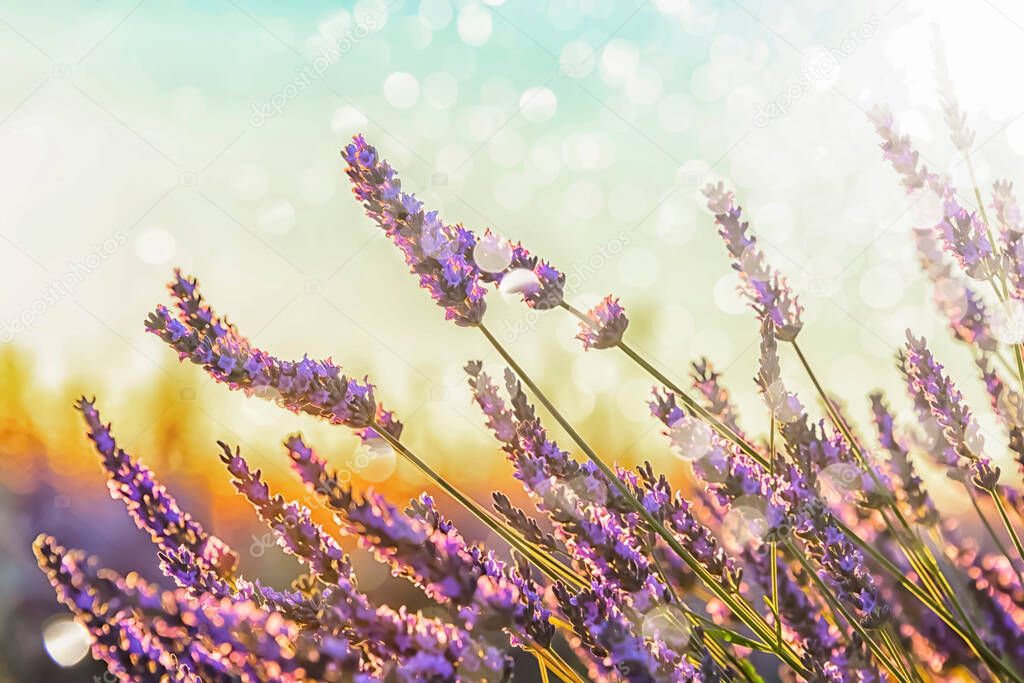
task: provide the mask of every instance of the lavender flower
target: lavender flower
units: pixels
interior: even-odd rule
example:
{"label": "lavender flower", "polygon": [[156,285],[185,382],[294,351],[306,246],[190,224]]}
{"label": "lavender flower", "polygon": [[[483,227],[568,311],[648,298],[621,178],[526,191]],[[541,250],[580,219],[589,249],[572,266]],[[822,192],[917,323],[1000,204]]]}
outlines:
{"label": "lavender flower", "polygon": [[992,200],[991,207],[995,210],[995,215],[1005,239],[1008,234],[1019,234],[1023,232],[1021,222],[1021,211],[1014,192],[1012,182],[1005,180],[995,181],[992,190]]}
{"label": "lavender flower", "polygon": [[[402,252],[411,270],[419,275],[421,284],[446,311],[446,317],[466,326],[479,324],[485,311],[483,283],[490,282],[500,287],[510,273],[530,273],[526,279],[517,278],[513,286],[527,304],[537,309],[550,309],[562,303],[565,276],[550,264],[533,256],[520,244],[511,246],[507,267],[494,271],[476,264],[474,251],[480,241],[474,233],[461,226],[446,226],[434,211],[424,213],[422,205],[414,196],[403,192],[401,182],[394,170],[359,134],[343,151],[356,198],[363,203],[368,216],[375,221]],[[488,231],[482,240],[494,239]]]}
{"label": "lavender flower", "polygon": [[222,461],[227,465],[236,488],[255,508],[259,516],[274,532],[285,551],[309,565],[312,575],[326,585],[322,598],[324,606],[318,613],[320,623],[353,642],[360,643],[382,672],[395,660],[404,662],[400,673],[391,674],[393,678],[404,680],[429,680],[435,677],[453,677],[464,657],[476,647],[468,633],[438,622],[372,606],[366,596],[357,590],[355,576],[347,556],[332,538],[314,522],[309,509],[295,502],[287,502],[279,495],[271,495],[258,470],[252,471],[245,460],[222,443]]}
{"label": "lavender flower", "polygon": [[[249,602],[235,602],[227,599],[198,601],[181,592],[160,592],[136,576],[123,577],[109,570],[97,569],[97,561],[78,551],[66,551],[51,538],[40,535],[34,546],[40,566],[46,573],[60,600],[79,613],[132,626],[144,619],[152,619],[153,626],[135,630],[137,643],[120,650],[120,657],[133,667],[124,680],[135,680],[138,675],[144,675],[153,660],[161,660],[172,666],[175,659],[192,678],[175,679],[225,681],[235,679],[253,683],[266,680],[303,681],[310,677],[328,681],[339,681],[357,671],[358,661],[343,639],[328,637],[317,643],[301,635],[298,627],[275,613],[265,612]],[[97,639],[104,637],[101,629],[92,636]],[[136,649],[141,643],[147,646],[142,654]]]}
{"label": "lavender flower", "polygon": [[348,163],[347,172],[352,181],[354,195],[363,203],[367,213],[379,225],[402,252],[411,271],[419,276],[420,283],[446,312],[446,317],[462,327],[480,324],[486,308],[480,270],[471,259],[477,237],[460,225],[450,226],[442,222],[435,211],[425,212],[420,201],[410,194],[403,192],[401,182],[387,162],[379,158],[376,149],[366,144],[363,136],[356,136],[342,153]]}
{"label": "lavender flower", "polygon": [[1019,393],[1004,382],[990,362],[990,358],[983,356],[975,362],[981,372],[985,387],[990,399],[990,403],[994,413],[1004,422],[1008,429],[1024,430],[1024,401]]}
{"label": "lavender flower", "polygon": [[195,597],[206,597],[227,598],[252,602],[269,611],[278,612],[304,629],[313,630],[321,626],[318,617],[319,603],[299,590],[279,591],[256,581],[251,581],[237,575],[229,581],[222,578],[186,547],[181,545],[177,550],[164,550],[159,553],[161,572]]}
{"label": "lavender flower", "polygon": [[992,195],[992,205],[1000,231],[1004,256],[1003,262],[1013,296],[1018,300],[1024,299],[1024,229],[1021,222],[1021,211],[1014,192],[1012,183],[1008,181],[998,181],[993,184]]}
{"label": "lavender flower", "polygon": [[220,539],[210,534],[186,512],[182,511],[176,501],[154,477],[151,471],[117,446],[109,425],[103,423],[93,401],[83,398],[76,403],[89,429],[89,437],[101,457],[111,496],[124,502],[131,516],[139,528],[149,533],[154,543],[163,551],[176,551],[181,547],[188,549],[201,562],[212,569],[223,579],[231,579],[238,561],[238,555]]}
{"label": "lavender flower", "polygon": [[887,451],[898,474],[901,485],[898,489],[917,522],[930,528],[938,522],[938,513],[922,481],[909,457],[909,453],[897,437],[894,430],[894,419],[881,393],[875,391],[870,396],[873,417],[880,445]]}
{"label": "lavender flower", "polygon": [[784,276],[769,266],[753,235],[748,233],[749,222],[741,221],[742,209],[734,203],[733,193],[725,189],[722,182],[705,187],[704,192],[709,210],[714,214],[719,231],[733,260],[733,267],[740,275],[741,281],[740,290],[750,301],[753,308],[762,319],[772,319],[777,336],[784,341],[793,341],[802,329],[801,317],[803,309],[789,287]]}
{"label": "lavender flower", "polygon": [[932,284],[934,298],[940,310],[946,318],[955,337],[968,344],[973,344],[986,351],[993,351],[996,346],[996,341],[990,331],[987,310],[980,296],[952,272],[950,265],[944,261],[942,252],[935,237],[935,231],[930,229],[914,229],[915,244],[922,267]]}
{"label": "lavender flower", "polygon": [[89,633],[93,656],[107,665],[109,671],[122,681],[136,680],[136,676],[148,671],[154,680],[199,681],[194,668],[185,660],[179,674],[176,654],[154,640],[137,618],[129,612],[116,619],[109,619],[107,605],[97,591],[91,589],[77,567],[85,561],[83,553],[68,553],[51,537],[39,535],[33,545],[40,567],[46,574],[57,594],[58,601],[66,605]]}
{"label": "lavender flower", "polygon": [[720,382],[721,373],[716,372],[708,358],[703,357],[691,363],[690,377],[694,388],[698,390],[705,400],[708,411],[736,434],[742,437],[744,433],[738,422],[737,411],[731,400],[729,392]]}
{"label": "lavender flower", "polygon": [[391,412],[376,403],[371,383],[345,377],[330,359],[318,361],[305,357],[299,361],[285,361],[255,347],[232,326],[226,324],[208,307],[203,305],[195,281],[182,277],[179,272],[170,287],[182,312],[182,319],[173,316],[165,306],[159,306],[147,319],[146,328],[178,352],[180,361],[188,360],[204,368],[214,379],[235,389],[270,400],[296,413],[304,413],[324,418],[333,424],[343,424],[357,431],[364,440],[378,439],[377,427],[397,438],[401,433],[402,425]]}
{"label": "lavender flower", "polygon": [[599,349],[614,347],[620,342],[629,322],[617,298],[608,295],[597,305],[586,314],[588,320],[580,322],[580,331],[577,336],[587,350],[592,348]]}
{"label": "lavender flower", "polygon": [[[814,482],[794,464],[778,463],[778,474],[773,475],[716,434],[712,434],[712,445],[705,456],[695,463],[694,472],[701,478],[720,504],[726,507],[749,500],[759,501],[758,527],[762,525],[761,538],[786,540],[792,532],[806,542],[808,554],[825,570],[824,577],[840,599],[861,615],[866,624],[881,625],[889,618],[889,609],[880,599],[877,587],[862,554],[838,526],[831,513],[816,492]],[[652,414],[669,428],[687,416],[677,403],[674,394],[655,392],[651,405]],[[808,452],[808,444],[794,443],[796,447]]]}
{"label": "lavender flower", "polygon": [[983,453],[984,441],[979,429],[955,384],[943,373],[943,366],[937,362],[927,347],[924,337],[917,339],[908,331],[904,355],[909,386],[913,394],[929,407],[932,415],[942,428],[946,439],[959,457],[969,460],[975,485],[985,490],[991,490],[996,486],[1000,472]]}
{"label": "lavender flower", "polygon": [[684,661],[679,662],[672,653],[673,646],[678,647],[679,643],[667,643],[664,636],[647,639],[636,632],[635,622],[620,607],[612,588],[595,585],[592,589],[573,595],[560,585],[555,588],[556,595],[575,631],[583,637],[584,643],[598,658],[600,673],[607,675],[614,674],[631,683],[651,683],[668,680],[695,681],[696,671]]}
{"label": "lavender flower", "polygon": [[[844,683],[844,675],[849,668],[842,652],[842,643],[837,630],[821,615],[822,606],[814,602],[792,572],[780,553],[776,558],[776,588],[778,596],[780,622],[789,635],[797,640],[805,653],[804,660],[823,683]],[[771,554],[763,550],[747,547],[743,555],[752,571],[747,574],[759,583],[761,590],[767,594],[771,589]]]}
{"label": "lavender flower", "polygon": [[[481,626],[489,622],[508,629],[513,639],[525,638],[546,648],[552,636],[552,629],[548,621],[549,612],[539,600],[539,594],[530,581],[511,573],[496,559],[469,545],[449,522],[431,524],[422,517],[414,518],[402,513],[380,496],[371,492],[360,500],[299,437],[292,437],[286,444],[295,470],[310,489],[316,492],[336,515],[337,522],[350,533],[359,537],[361,544],[373,551],[379,560],[389,565],[396,576],[403,576],[420,586],[429,597],[458,606],[467,624]],[[433,509],[432,501],[423,498],[422,506]]]}
{"label": "lavender flower", "polygon": [[943,218],[935,228],[949,251],[954,254],[966,273],[976,279],[987,280],[1000,274],[1001,259],[990,239],[982,218],[976,213],[969,212],[960,204],[957,195],[948,178],[929,172],[926,166],[920,162],[918,152],[914,150],[907,136],[900,134],[889,111],[877,106],[870,115],[878,134],[882,140],[883,155],[900,175],[907,190],[912,191],[927,187],[941,200],[943,207]]}
{"label": "lavender flower", "polygon": [[[511,412],[498,396],[496,387],[478,362],[466,366],[475,398],[515,468],[515,475],[531,495],[540,511],[547,513],[571,555],[581,560],[592,578],[615,585],[628,594],[631,602],[648,606],[667,590],[654,574],[647,545],[635,530],[640,526],[640,520],[601,472],[591,462],[578,463],[548,438],[531,405],[526,401],[519,383],[510,372],[506,374],[506,386],[515,406]],[[673,494],[666,479],[656,475],[648,462],[635,473],[619,468],[617,474],[652,515],[664,523],[676,539],[713,578],[728,586],[738,586],[739,572],[711,534],[693,515],[689,505],[681,496]]]}
{"label": "lavender flower", "polygon": [[968,153],[975,139],[975,132],[967,125],[966,114],[961,111],[949,73],[945,57],[943,43],[937,30],[934,41],[935,61],[935,74],[944,117],[950,133],[950,139],[954,146],[961,152]]}

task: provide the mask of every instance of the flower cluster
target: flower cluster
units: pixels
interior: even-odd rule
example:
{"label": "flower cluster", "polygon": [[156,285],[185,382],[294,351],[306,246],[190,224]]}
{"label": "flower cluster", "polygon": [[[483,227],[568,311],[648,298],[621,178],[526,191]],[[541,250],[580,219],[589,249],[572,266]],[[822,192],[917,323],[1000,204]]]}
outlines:
{"label": "flower cluster", "polygon": [[[243,574],[237,553],[184,509],[144,464],[121,448],[91,399],[77,402],[112,495],[154,543],[161,570],[177,588],[165,591],[136,574],[121,575],[44,534],[35,543],[36,558],[58,597],[90,634],[93,654],[121,681],[469,681],[506,682],[532,658],[543,680],[647,683],[800,680],[815,683],[927,683],[971,679],[1024,683],[1024,549],[1011,514],[1024,515],[1024,497],[986,454],[976,414],[923,339],[911,334],[897,361],[915,410],[913,424],[901,423],[881,392],[870,394],[871,440],[856,426],[848,409],[822,385],[799,341],[803,309],[781,271],[770,266],[732,193],[721,183],[706,186],[703,195],[762,328],[755,386],[765,403],[764,430],[744,429],[723,376],[704,358],[690,365],[690,388],[683,390],[623,338],[630,321],[619,299],[610,295],[585,313],[565,301],[565,275],[518,244],[443,221],[410,194],[378,151],[358,135],[342,152],[355,195],[450,321],[482,332],[508,366],[496,382],[478,360],[465,365],[472,396],[522,490],[496,486],[489,511],[412,450],[402,423],[379,402],[369,378],[351,379],[330,358],[285,360],[259,348],[205,302],[194,279],[176,271],[169,288],[173,302],[150,313],[145,328],[217,382],[292,411],[351,429],[364,441],[387,445],[429,479],[445,497],[424,492],[403,507],[329,464],[298,434],[284,441],[287,461],[308,492],[300,501],[278,494],[239,450],[221,442],[218,456],[237,491],[301,570],[288,589],[275,589]],[[1000,181],[992,187],[992,226],[983,209],[968,212],[948,179],[929,171],[887,111],[873,114],[884,154],[909,191],[933,192],[943,205],[935,226],[914,231],[915,246],[941,311],[956,341],[971,348],[995,417],[1024,472],[1024,400],[1016,384],[1000,375],[1004,366],[1024,384],[1024,353],[995,332],[996,303],[966,278],[989,281],[1001,307],[1024,297],[1024,234],[1011,183]],[[576,318],[584,350],[616,348],[656,381],[649,411],[670,439],[637,467],[605,461],[484,324],[488,284],[517,294],[533,309],[560,309]],[[339,535],[350,537],[393,574],[447,610],[444,618],[426,616],[363,591]],[[944,515],[941,498],[928,490],[927,462],[939,463],[967,491],[987,537],[979,541]],[[954,147],[967,154],[975,135],[944,80],[943,107]],[[817,394],[817,403],[797,395],[785,351],[792,351]],[[494,532],[486,541],[469,536],[465,512]],[[333,513],[335,533],[314,520],[313,504]],[[564,449],[544,424],[551,417],[572,442]]]}

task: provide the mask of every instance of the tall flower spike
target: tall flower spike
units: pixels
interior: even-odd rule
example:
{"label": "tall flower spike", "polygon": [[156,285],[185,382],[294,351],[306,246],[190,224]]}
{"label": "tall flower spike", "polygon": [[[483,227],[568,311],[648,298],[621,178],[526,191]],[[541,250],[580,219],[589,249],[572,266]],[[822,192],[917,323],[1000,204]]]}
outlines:
{"label": "tall flower spike", "polygon": [[720,420],[736,434],[742,437],[744,433],[739,424],[736,408],[732,402],[729,391],[719,382],[721,374],[715,370],[710,360],[705,356],[691,363],[690,377],[693,387],[698,390],[705,399],[707,408],[711,414]]}
{"label": "tall flower spike", "polygon": [[204,368],[210,376],[234,389],[269,400],[296,413],[304,413],[324,418],[333,424],[343,424],[357,431],[364,440],[379,439],[374,423],[396,438],[401,434],[402,425],[391,412],[376,403],[371,383],[346,377],[330,359],[319,361],[305,357],[298,361],[281,360],[255,347],[232,326],[226,324],[207,306],[203,305],[194,280],[184,279],[179,273],[170,287],[182,312],[181,318],[173,316],[168,308],[161,305],[147,318],[146,328],[178,352],[180,361],[188,360]]}
{"label": "tall flower spike", "polygon": [[95,406],[95,402],[82,397],[75,403],[89,429],[88,435],[101,458],[111,496],[122,501],[138,527],[149,533],[153,542],[162,550],[176,551],[180,547],[185,547],[223,579],[231,579],[238,561],[238,556],[225,542],[208,532],[186,512],[182,511],[177,502],[155,478],[152,472],[119,447],[110,430],[110,424],[104,424]]}
{"label": "tall flower spike", "polygon": [[741,220],[743,210],[734,203],[733,193],[725,188],[722,182],[707,185],[703,191],[707,201],[707,207],[715,216],[719,231],[733,260],[732,268],[739,273],[741,281],[740,290],[749,300],[761,319],[769,319],[774,323],[775,333],[780,340],[791,341],[795,339],[802,327],[801,317],[803,309],[780,272],[770,267],[754,236],[748,232],[749,223]]}
{"label": "tall flower spike", "polygon": [[[582,635],[585,645],[597,656],[601,675],[611,675],[631,683],[653,683],[657,681],[699,681],[693,667],[684,661],[677,662],[672,650],[678,648],[679,642],[669,643],[653,634],[649,641],[639,633],[630,615],[625,613],[617,601],[613,589],[596,584],[593,588],[574,595],[560,585],[555,586],[555,594],[575,632]],[[664,630],[671,633],[671,626]]]}
{"label": "tall flower spike", "polygon": [[950,265],[943,258],[943,254],[936,238],[934,230],[917,228],[913,232],[918,256],[922,267],[932,284],[934,298],[939,309],[947,320],[955,337],[964,343],[976,345],[983,350],[992,351],[996,346],[996,340],[990,333],[987,309],[980,296],[954,273]]}
{"label": "tall flower spike", "polygon": [[[394,575],[407,577],[433,599],[460,607],[468,625],[491,623],[507,629],[514,640],[524,635],[544,648],[550,643],[554,631],[548,621],[549,612],[539,599],[539,593],[491,557],[482,555],[478,548],[468,545],[451,523],[432,523],[423,515],[413,517],[403,513],[377,494],[370,492],[360,499],[327,468],[325,461],[296,436],[286,442],[293,468],[310,489],[320,496],[333,512],[340,527],[359,538],[361,545],[374,552],[379,560],[391,566]],[[424,500],[420,504],[426,509],[433,509],[432,501]]]}
{"label": "tall flower spike", "polygon": [[1014,192],[1012,181],[995,181],[992,192],[992,206],[1000,231],[1004,255],[1004,264],[1009,282],[1012,286],[1012,293],[1017,300],[1024,300],[1024,225],[1022,225],[1021,211]]}
{"label": "tall flower spike", "polygon": [[933,39],[933,48],[935,55],[935,75],[944,116],[950,135],[950,140],[957,149],[962,152],[969,152],[975,138],[975,132],[967,124],[966,115],[960,108],[948,70],[943,42],[940,35],[936,29]]}
{"label": "tall flower spike", "polygon": [[975,362],[981,372],[993,411],[1004,423],[1008,429],[1024,430],[1024,401],[1019,393],[1003,381],[987,356],[982,356]]}
{"label": "tall flower spike", "polygon": [[586,314],[588,321],[581,321],[577,337],[583,344],[585,350],[593,349],[603,349],[616,346],[621,340],[629,322],[627,317],[618,299],[609,294],[597,305]]}
{"label": "tall flower spike", "polygon": [[152,638],[145,627],[131,614],[121,614],[115,619],[111,619],[104,601],[75,570],[85,559],[83,554],[65,551],[53,538],[40,534],[32,545],[40,567],[45,573],[56,593],[58,601],[64,604],[89,633],[93,657],[107,665],[108,671],[122,681],[151,681],[164,680],[200,683],[193,666],[186,657],[182,662],[173,653]]}
{"label": "tall flower spike", "polygon": [[273,530],[284,550],[309,566],[312,574],[326,585],[318,620],[357,644],[372,657],[382,672],[395,660],[406,662],[401,672],[391,675],[398,680],[428,680],[435,676],[453,677],[464,654],[469,651],[472,643],[467,633],[452,627],[446,627],[435,620],[424,619],[372,606],[366,596],[357,589],[355,576],[347,556],[335,540],[313,521],[310,510],[302,505],[271,494],[259,471],[253,471],[237,451],[233,454],[222,442],[221,458],[232,475],[234,486],[255,508],[261,520]]}
{"label": "tall flower spike", "polygon": [[[481,238],[462,226],[448,226],[442,222],[435,211],[424,212],[422,205],[414,196],[403,192],[401,182],[394,170],[361,135],[356,135],[343,152],[355,197],[363,203],[367,215],[375,221],[402,252],[411,270],[420,276],[421,285],[429,290],[439,305],[445,307],[448,318],[461,325],[474,325],[480,322],[485,310],[483,282],[501,286],[509,274],[516,273],[504,289],[520,294],[526,303],[535,309],[550,309],[562,303],[565,275],[548,263],[534,256],[520,244],[504,245],[488,230]],[[486,251],[493,248],[508,252],[494,264],[478,262],[477,246]],[[525,279],[517,274],[530,273]]]}
{"label": "tall flower spike", "polygon": [[782,379],[778,350],[778,334],[772,319],[764,318],[761,325],[761,336],[758,372],[754,379],[768,408],[781,424],[787,424],[796,421],[805,411],[796,395],[788,391]]}
{"label": "tall flower spike", "polygon": [[[39,537],[34,547],[40,565],[63,602],[74,601],[74,607],[115,622],[124,616],[152,620],[152,631],[165,648],[170,648],[185,670],[199,674],[202,680],[222,681],[239,680],[248,683],[276,680],[287,683],[316,679],[326,681],[344,681],[358,670],[358,660],[344,640],[328,635],[316,644],[309,635],[301,635],[298,626],[277,614],[261,610],[252,603],[225,599],[194,600],[181,591],[160,591],[136,575],[123,576],[106,569],[99,569],[96,558],[88,558],[81,551],[65,550],[51,538]],[[213,669],[215,676],[206,675]]]}
{"label": "tall flower spike", "polygon": [[969,212],[960,202],[949,178],[932,173],[919,161],[919,155],[906,135],[901,135],[894,122],[891,112],[881,107],[876,107],[869,114],[882,141],[883,157],[890,162],[902,179],[904,187],[910,192],[926,188],[933,192],[942,202],[943,214],[941,221],[935,228],[949,251],[954,255],[967,274],[975,279],[986,280],[1000,274],[1001,258],[990,240],[984,222],[977,212]]}
{"label": "tall flower spike", "polygon": [[[840,600],[853,608],[866,624],[880,625],[890,617],[888,607],[881,601],[878,589],[861,552],[840,529],[828,507],[815,490],[814,473],[806,474],[796,465],[783,462],[778,463],[779,472],[774,475],[713,432],[706,454],[694,464],[693,471],[704,483],[720,505],[727,507],[744,500],[758,500],[758,526],[764,525],[763,538],[785,538],[791,530],[806,542],[809,555],[823,568],[824,579],[832,586]],[[656,390],[650,403],[651,413],[670,430],[687,416],[671,392],[660,393]]]}
{"label": "tall flower spike", "polygon": [[230,582],[223,579],[183,545],[176,550],[164,550],[159,553],[161,572],[195,597],[215,597],[254,602],[264,609],[277,612],[306,629],[315,629],[321,626],[317,615],[319,605],[299,591],[279,591],[256,581],[251,581],[236,575]]}
{"label": "tall flower spike", "polygon": [[924,338],[915,338],[908,330],[905,355],[908,378],[912,392],[928,405],[932,415],[936,419],[949,443],[955,448],[957,455],[969,461],[976,485],[985,490],[992,490],[996,485],[999,475],[999,468],[993,466],[983,452],[984,440],[979,428],[957,387],[944,372],[943,366],[936,361],[927,346]]}
{"label": "tall flower spike", "polygon": [[[805,592],[781,554],[775,556],[776,565],[775,586],[778,595],[779,613],[785,631],[797,639],[805,654],[804,661],[820,678],[821,683],[844,683],[844,675],[849,668],[841,651],[841,641],[836,628],[832,627],[822,614],[822,606],[816,602]],[[766,595],[770,595],[772,590],[771,553],[762,548],[745,548],[743,555],[752,571],[748,573]]]}
{"label": "tall flower spike", "polygon": [[993,209],[1000,228],[1003,233],[1014,233],[1019,234],[1024,232],[1022,225],[1022,214],[1013,189],[1013,182],[1001,179],[993,184],[991,205]]}
{"label": "tall flower spike", "polygon": [[482,274],[472,257],[477,237],[460,225],[452,226],[445,224],[434,211],[425,212],[421,202],[410,194],[403,192],[401,182],[391,167],[360,134],[343,151],[355,196],[363,203],[367,214],[379,225],[402,252],[411,271],[419,276],[421,286],[428,290],[438,305],[445,309],[447,318],[462,326],[472,326],[480,323],[486,309],[484,298],[486,291],[481,283]]}
{"label": "tall flower spike", "polygon": [[899,474],[901,486],[897,490],[912,512],[915,520],[919,523],[932,528],[940,519],[934,504],[914,466],[908,451],[896,436],[894,426],[894,419],[881,392],[873,392],[870,396],[872,414],[880,445],[889,453],[894,470]]}
{"label": "tall flower spike", "polygon": [[[508,392],[519,405],[511,412],[507,409],[491,380],[478,363],[472,363],[467,367],[474,396],[515,469],[515,474],[540,510],[549,516],[573,557],[580,559],[594,581],[623,590],[626,602],[645,606],[660,599],[667,589],[657,576],[648,554],[647,544],[636,531],[640,522],[602,473],[589,462],[578,463],[549,438],[522,394],[518,380],[508,375]],[[680,544],[687,548],[710,575],[728,585],[738,585],[739,572],[706,527],[696,519],[684,498],[673,494],[666,478],[655,474],[648,462],[633,472],[619,468],[617,474],[649,511],[664,523]],[[509,423],[514,434],[513,439],[503,436]]]}

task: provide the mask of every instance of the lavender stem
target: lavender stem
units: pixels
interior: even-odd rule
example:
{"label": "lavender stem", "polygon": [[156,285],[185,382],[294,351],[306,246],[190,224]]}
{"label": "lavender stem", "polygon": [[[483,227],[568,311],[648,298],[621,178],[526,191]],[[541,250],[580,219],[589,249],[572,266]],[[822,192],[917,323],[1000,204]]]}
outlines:
{"label": "lavender stem", "polygon": [[500,536],[514,548],[528,557],[546,574],[552,579],[563,581],[580,588],[586,584],[571,569],[534,547],[502,524],[483,508],[438,474],[401,442],[375,421],[371,421],[371,427],[393,448],[429,478],[441,489],[472,513],[491,530]]}
{"label": "lavender stem", "polygon": [[[769,463],[763,457],[754,447],[723,422],[690,397],[686,392],[626,343],[623,339],[615,345],[645,371],[680,397],[688,409],[695,412],[723,437],[733,442],[745,453],[763,466],[768,467]],[[567,302],[561,301],[560,306],[586,324],[592,324],[589,318],[583,313]]]}
{"label": "lavender stem", "polygon": [[881,649],[860,623],[834,595],[831,590],[823,581],[802,551],[790,539],[783,542],[811,578],[829,603],[832,610],[842,616],[848,623],[861,637],[880,663],[888,669],[893,676],[901,683],[909,683],[884,654]]}
{"label": "lavender stem", "polygon": [[[588,458],[601,470],[616,489],[635,510],[669,546],[702,580],[725,604],[766,642],[770,642],[774,633],[772,629],[756,611],[739,595],[729,592],[708,576],[706,571],[660,522],[637,500],[614,472],[590,447],[492,333],[482,322],[476,326],[536,398],[551,414]],[[804,668],[788,644],[775,653],[797,672],[803,672]]]}

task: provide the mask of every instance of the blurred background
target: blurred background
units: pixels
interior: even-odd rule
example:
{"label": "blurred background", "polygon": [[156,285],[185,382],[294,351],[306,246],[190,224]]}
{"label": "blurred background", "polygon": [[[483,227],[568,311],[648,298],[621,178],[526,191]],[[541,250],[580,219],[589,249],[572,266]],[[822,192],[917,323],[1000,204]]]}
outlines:
{"label": "blurred background", "polygon": [[[935,223],[934,207],[904,194],[881,156],[866,111],[887,102],[931,165],[967,187],[966,167],[948,140],[937,93],[936,64],[940,55],[977,136],[973,160],[983,188],[1016,170],[1024,144],[1024,91],[1007,83],[1024,50],[1024,8],[1008,0],[974,3],[915,0],[851,3],[834,0],[365,0],[282,4],[263,0],[106,0],[94,2],[7,0],[0,5],[0,49],[6,73],[0,89],[0,261],[5,283],[0,309],[0,681],[75,680],[99,674],[31,558],[30,541],[41,531],[101,556],[107,565],[157,578],[155,552],[107,491],[72,402],[92,395],[124,447],[152,467],[188,510],[241,551],[243,571],[282,587],[297,574],[232,490],[215,454],[217,438],[239,446],[286,495],[305,496],[286,469],[282,439],[299,429],[332,460],[355,470],[355,486],[380,488],[400,502],[430,487],[389,452],[365,459],[348,431],[287,414],[213,384],[142,330],[176,265],[199,278],[207,298],[261,346],[284,357],[331,357],[353,375],[368,375],[405,424],[407,441],[436,468],[483,502],[496,486],[516,495],[518,487],[469,398],[462,366],[472,358],[502,370],[480,335],[449,325],[351,195],[338,151],[360,131],[396,167],[406,187],[450,221],[519,240],[569,273],[568,299],[583,309],[613,291],[630,313],[630,339],[671,376],[684,382],[690,362],[707,354],[733,390],[749,432],[764,432],[768,418],[751,383],[757,356],[757,322],[735,291],[736,279],[697,192],[706,181],[728,180],[774,264],[785,272],[807,307],[802,343],[828,386],[864,426],[868,390],[884,388],[904,420],[910,409],[892,359],[908,327],[925,336],[979,409],[985,403],[970,354],[950,340],[916,261],[910,229]],[[493,291],[489,296],[488,323],[605,457],[629,464],[648,458],[675,477],[684,465],[670,454],[644,404],[652,382],[617,354],[581,351],[572,320],[558,311],[535,313]],[[384,601],[423,606],[423,600],[354,551],[362,586]],[[787,355],[785,375],[813,403],[803,377]],[[987,438],[1000,444],[1006,437],[981,409]],[[466,534],[498,547],[468,519]]]}

